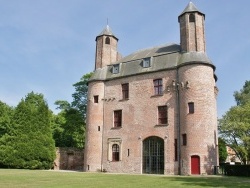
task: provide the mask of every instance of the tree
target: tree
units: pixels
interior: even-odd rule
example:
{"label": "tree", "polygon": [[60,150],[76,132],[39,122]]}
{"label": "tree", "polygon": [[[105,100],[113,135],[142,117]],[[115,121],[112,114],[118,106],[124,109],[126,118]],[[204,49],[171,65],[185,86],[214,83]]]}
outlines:
{"label": "tree", "polygon": [[86,117],[87,102],[88,86],[88,82],[90,78],[93,74],[92,72],[90,73],[86,73],[88,74],[83,75],[79,82],[75,83],[73,86],[75,87],[75,91],[72,95],[73,99],[71,106],[74,107],[79,110],[82,115],[82,116],[85,121]]}
{"label": "tree", "polygon": [[219,162],[221,163],[226,161],[227,156],[228,156],[226,147],[226,143],[223,139],[219,137],[218,140],[219,154]]}
{"label": "tree", "polygon": [[9,132],[4,135],[0,141],[0,160],[2,165],[14,168],[37,169],[48,169],[52,167],[55,156],[55,150],[54,141],[52,137],[52,132],[50,123],[50,119],[51,115],[47,104],[44,99],[42,94],[36,94],[33,92],[31,92],[19,103],[15,109],[13,117],[11,122],[11,126]]}
{"label": "tree", "polygon": [[54,116],[53,119],[54,128],[53,129],[53,136],[57,147],[71,147],[82,148],[84,147],[85,133],[85,127],[86,113],[87,103],[88,81],[93,73],[89,73],[84,75],[83,75],[79,82],[78,82],[73,85],[75,87],[75,91],[72,95],[74,101],[70,104],[69,102],[62,100],[57,100],[55,103],[61,111],[58,115]]}
{"label": "tree", "polygon": [[240,92],[236,91],[235,90],[234,95],[237,105],[243,105],[250,101],[250,81],[246,81],[243,87],[244,88],[240,90]]}
{"label": "tree", "polygon": [[248,102],[243,105],[242,105],[231,107],[227,113],[219,120],[219,131],[221,136],[225,141],[227,145],[233,149],[236,153],[236,154],[241,161],[246,164],[246,163],[249,159],[250,155],[250,102]]}
{"label": "tree", "polygon": [[13,112],[13,108],[12,108],[6,104],[0,101],[0,138],[8,132],[10,125],[11,119]]}

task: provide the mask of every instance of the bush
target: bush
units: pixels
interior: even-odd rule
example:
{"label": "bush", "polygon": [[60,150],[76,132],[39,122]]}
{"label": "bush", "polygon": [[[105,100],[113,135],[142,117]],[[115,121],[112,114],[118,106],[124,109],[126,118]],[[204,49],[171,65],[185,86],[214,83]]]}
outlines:
{"label": "bush", "polygon": [[250,177],[250,165],[225,165],[224,168],[224,174],[230,176],[245,176]]}

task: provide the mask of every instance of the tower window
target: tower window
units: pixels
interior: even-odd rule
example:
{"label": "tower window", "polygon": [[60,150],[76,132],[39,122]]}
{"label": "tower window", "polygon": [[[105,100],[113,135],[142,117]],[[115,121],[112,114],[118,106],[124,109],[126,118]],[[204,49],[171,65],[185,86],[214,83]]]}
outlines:
{"label": "tower window", "polygon": [[105,42],[105,44],[110,44],[110,38],[108,37],[106,37]]}
{"label": "tower window", "polygon": [[187,135],[186,134],[182,134],[182,140],[183,146],[186,146],[187,144]]}
{"label": "tower window", "polygon": [[112,147],[112,161],[119,161],[119,153],[120,153],[119,149],[119,145],[117,144],[113,144]]}
{"label": "tower window", "polygon": [[194,14],[190,14],[189,17],[189,22],[195,22],[195,15]]}
{"label": "tower window", "polygon": [[188,105],[189,113],[192,114],[194,113],[194,102],[189,102]]}
{"label": "tower window", "polygon": [[162,95],[162,90],[163,92],[162,85],[162,79],[157,79],[153,81],[154,85],[154,94],[157,95]]}
{"label": "tower window", "polygon": [[115,74],[119,73],[119,64],[114,64],[116,65],[113,65],[112,69],[112,73]]}
{"label": "tower window", "polygon": [[168,122],[168,110],[167,106],[158,106],[158,124],[167,124]]}
{"label": "tower window", "polygon": [[151,66],[151,58],[145,58],[146,59],[143,59],[142,65],[145,69],[146,68]]}
{"label": "tower window", "polygon": [[94,97],[94,103],[98,103],[99,102],[98,97],[98,95],[97,95],[95,96]]}
{"label": "tower window", "polygon": [[127,82],[126,84],[122,84],[122,99],[128,99],[129,97],[129,85]]}
{"label": "tower window", "polygon": [[114,111],[114,128],[118,128],[122,126],[122,110],[118,110]]}

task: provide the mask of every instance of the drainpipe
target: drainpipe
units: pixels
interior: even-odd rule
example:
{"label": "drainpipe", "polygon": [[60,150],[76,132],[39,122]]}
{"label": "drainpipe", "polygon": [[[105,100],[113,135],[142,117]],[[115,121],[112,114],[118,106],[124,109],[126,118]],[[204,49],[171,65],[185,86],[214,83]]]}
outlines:
{"label": "drainpipe", "polygon": [[177,147],[178,155],[177,153],[178,161],[178,175],[181,175],[181,139],[180,122],[180,103],[179,88],[178,83],[179,85],[179,78],[178,67],[176,70],[176,87],[175,85],[176,93],[176,99],[177,115]]}
{"label": "drainpipe", "polygon": [[[105,100],[103,100],[103,119],[102,134],[102,146],[101,153],[102,151],[101,158],[101,172],[103,172],[103,154],[104,142],[103,138],[104,140],[103,134],[104,136],[104,119],[105,115],[104,110],[105,109],[104,106]],[[105,83],[103,83],[104,85],[104,89],[103,94],[104,92],[103,96],[103,99],[105,99]]]}

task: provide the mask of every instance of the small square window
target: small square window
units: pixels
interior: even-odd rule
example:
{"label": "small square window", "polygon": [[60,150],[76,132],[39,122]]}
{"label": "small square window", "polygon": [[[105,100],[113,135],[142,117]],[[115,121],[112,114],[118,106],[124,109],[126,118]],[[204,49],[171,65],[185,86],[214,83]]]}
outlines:
{"label": "small square window", "polygon": [[96,96],[94,96],[94,103],[98,103],[99,102],[99,98],[98,95]]}
{"label": "small square window", "polygon": [[188,105],[188,109],[190,114],[193,114],[194,112],[194,102],[189,102]]}
{"label": "small square window", "polygon": [[150,67],[151,65],[151,58],[147,58],[143,59],[143,60],[142,64],[144,68]]}
{"label": "small square window", "polygon": [[113,65],[112,69],[112,73],[115,74],[119,73],[119,64],[114,64],[116,65]]}

